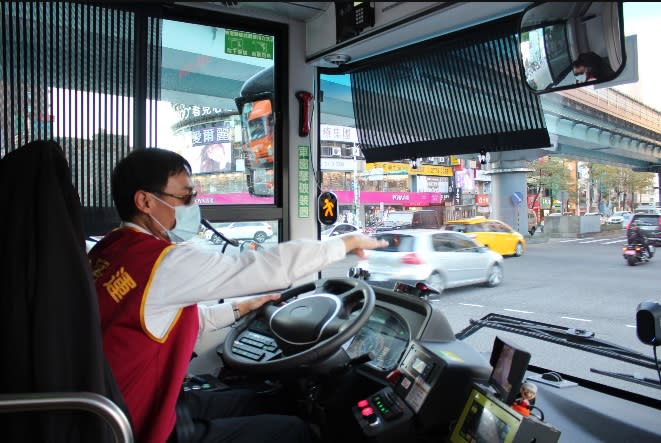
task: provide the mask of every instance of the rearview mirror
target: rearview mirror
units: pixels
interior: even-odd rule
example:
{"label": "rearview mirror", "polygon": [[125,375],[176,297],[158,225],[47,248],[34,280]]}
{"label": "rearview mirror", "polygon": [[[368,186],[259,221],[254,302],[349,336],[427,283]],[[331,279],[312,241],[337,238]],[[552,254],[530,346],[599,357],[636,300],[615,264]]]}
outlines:
{"label": "rearview mirror", "polygon": [[547,2],[534,5],[525,10],[522,16],[520,27],[520,55],[527,85],[536,93],[544,93],[601,83],[612,80],[620,74],[624,68],[626,59],[624,44],[622,2]]}
{"label": "rearview mirror", "polygon": [[274,198],[274,169],[275,147],[275,116],[273,108],[274,74],[272,65],[258,72],[246,81],[240,91],[240,96],[234,100],[241,117],[241,125],[243,142],[242,146],[244,157],[244,163],[249,193],[256,196]]}

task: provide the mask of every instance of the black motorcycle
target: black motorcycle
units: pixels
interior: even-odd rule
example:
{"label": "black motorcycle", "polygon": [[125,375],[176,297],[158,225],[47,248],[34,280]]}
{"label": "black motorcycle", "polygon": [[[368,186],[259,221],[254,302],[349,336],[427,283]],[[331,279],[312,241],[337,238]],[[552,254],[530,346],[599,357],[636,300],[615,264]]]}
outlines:
{"label": "black motorcycle", "polygon": [[627,261],[628,265],[633,266],[639,263],[647,262],[651,259],[654,254],[654,246],[649,245],[649,254],[644,244],[629,244],[622,248],[623,250],[623,258]]}

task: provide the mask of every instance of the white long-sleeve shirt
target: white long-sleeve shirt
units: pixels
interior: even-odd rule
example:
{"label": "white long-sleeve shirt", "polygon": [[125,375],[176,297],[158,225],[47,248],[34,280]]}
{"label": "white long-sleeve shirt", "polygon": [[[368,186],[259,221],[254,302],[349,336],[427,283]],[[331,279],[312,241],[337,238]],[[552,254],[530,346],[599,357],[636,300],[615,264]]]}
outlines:
{"label": "white long-sleeve shirt", "polygon": [[[145,324],[150,333],[159,338],[165,337],[180,308],[198,303],[200,334],[228,326],[235,322],[231,303],[207,305],[202,303],[286,288],[299,279],[316,272],[346,256],[344,241],[340,237],[326,241],[308,240],[289,241],[261,251],[245,251],[237,256],[229,256],[216,252],[205,251],[187,242],[176,244],[164,257],[156,269],[147,293],[144,308]],[[150,234],[144,228],[132,223],[123,224]]]}

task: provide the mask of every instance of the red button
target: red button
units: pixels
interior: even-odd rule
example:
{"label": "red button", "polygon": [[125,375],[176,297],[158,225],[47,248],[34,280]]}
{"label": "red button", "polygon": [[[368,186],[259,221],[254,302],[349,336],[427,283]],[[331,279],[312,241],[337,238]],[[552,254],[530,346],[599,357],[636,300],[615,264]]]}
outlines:
{"label": "red button", "polygon": [[366,400],[360,400],[357,404],[358,407],[361,408],[361,409],[366,407],[369,406],[369,402]]}
{"label": "red button", "polygon": [[395,384],[398,382],[401,376],[401,372],[398,370],[400,369],[396,369],[392,371],[386,376],[386,378],[390,383]]}
{"label": "red button", "polygon": [[368,417],[375,413],[374,412],[373,408],[369,407],[363,408],[361,412],[362,416],[367,417]]}

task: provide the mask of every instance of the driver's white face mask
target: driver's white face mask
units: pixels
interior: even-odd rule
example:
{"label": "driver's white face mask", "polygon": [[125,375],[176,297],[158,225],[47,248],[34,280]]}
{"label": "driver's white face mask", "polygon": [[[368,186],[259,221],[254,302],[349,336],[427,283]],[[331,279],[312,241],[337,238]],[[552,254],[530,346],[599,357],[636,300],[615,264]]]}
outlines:
{"label": "driver's white face mask", "polygon": [[172,241],[178,243],[191,239],[198,233],[201,221],[201,214],[199,206],[195,203],[187,205],[172,206],[156,196],[153,193],[152,196],[175,211],[175,226],[171,230],[164,227],[156,218],[149,214],[152,219],[160,226],[162,227]]}

